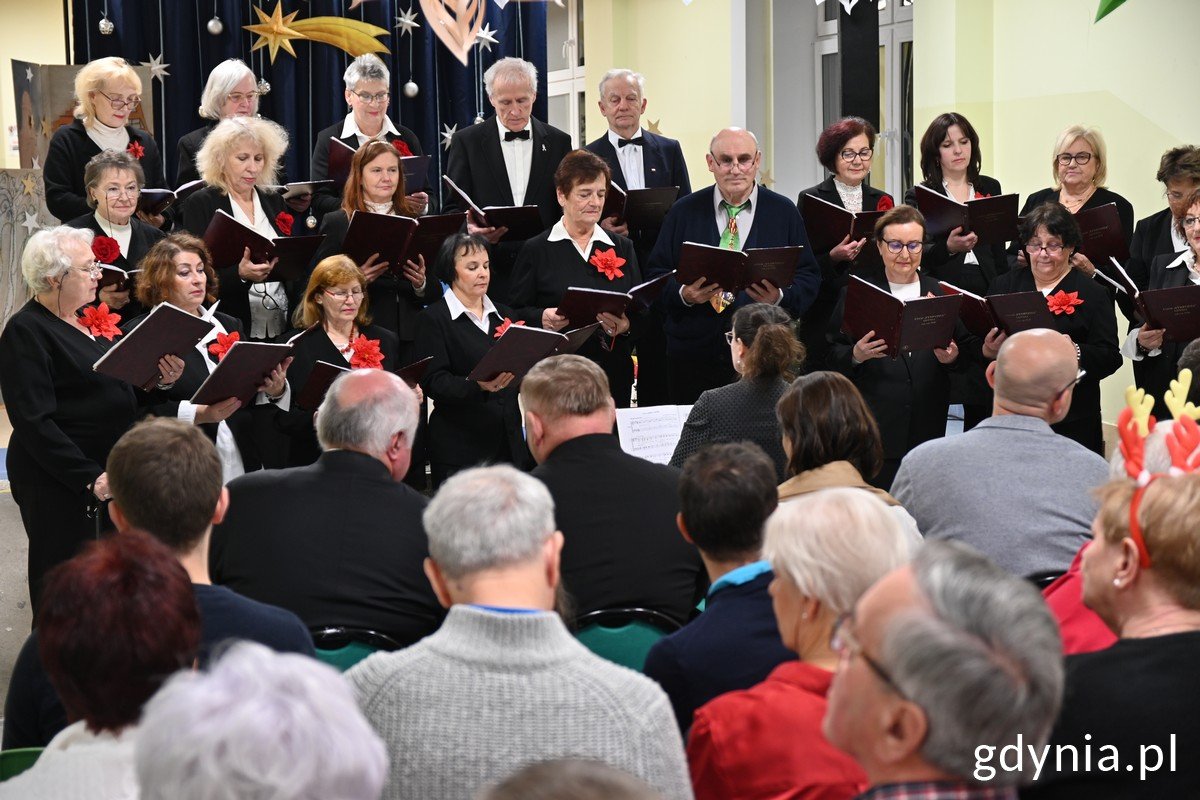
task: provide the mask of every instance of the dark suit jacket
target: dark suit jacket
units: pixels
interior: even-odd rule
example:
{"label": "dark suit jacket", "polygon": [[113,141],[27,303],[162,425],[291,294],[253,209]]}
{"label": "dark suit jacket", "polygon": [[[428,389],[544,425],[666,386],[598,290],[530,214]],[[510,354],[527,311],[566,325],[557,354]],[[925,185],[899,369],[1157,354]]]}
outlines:
{"label": "dark suit jacket", "polygon": [[[340,139],[354,150],[358,150],[358,137],[354,135],[342,136],[342,126],[347,123],[344,117],[317,134],[317,142],[313,146],[312,161],[309,167],[309,175],[313,181],[329,180],[329,139]],[[331,186],[319,186],[313,194],[312,207],[312,214],[319,219],[323,216],[342,207],[342,193]],[[421,148],[421,142],[417,135],[402,125],[396,124],[396,130],[400,131],[399,137],[392,133],[384,134],[389,143],[401,138],[415,157],[425,153]],[[411,193],[421,191],[422,187],[407,186],[405,190]]]}
{"label": "dark suit jacket", "polygon": [[1131,256],[1124,268],[1139,289],[1150,288],[1149,278],[1151,265],[1156,256],[1176,253],[1171,234],[1173,218],[1169,207],[1139,221],[1134,230],[1130,246]]}
{"label": "dark suit jacket", "polygon": [[[232,200],[217,186],[207,186],[189,196],[182,205],[182,228],[201,239],[218,209],[232,215]],[[251,318],[249,298],[250,283],[243,280],[238,273],[238,263],[229,264],[213,264],[218,276],[221,311],[239,319],[244,330],[251,330]],[[278,213],[287,210],[282,195],[256,188],[262,207],[278,237],[282,235],[276,227],[274,221]],[[304,289],[303,281],[286,282],[284,286],[288,299],[288,320],[297,301]]]}
{"label": "dark suit jacket", "polygon": [[[145,223],[135,217],[130,218],[131,233],[128,258],[119,254],[112,265],[127,271],[140,268],[140,263],[153,244],[166,236],[164,232]],[[136,297],[137,276],[133,275],[128,282],[130,297],[129,303],[115,312],[120,316],[123,323],[145,313],[147,309]],[[98,236],[109,236],[96,219],[95,212],[71,220],[65,224],[73,228],[92,230]]]}
{"label": "dark suit jacket", "polygon": [[186,134],[179,139],[177,144],[178,162],[174,186],[177,187],[183,184],[201,178],[194,160],[206,137],[215,127],[217,123],[210,121],[201,127]]}
{"label": "dark suit jacket", "polygon": [[[75,119],[70,123],[59,127],[51,138],[42,173],[45,189],[47,210],[62,222],[91,213],[92,208],[87,204],[84,173],[87,162],[102,150],[89,136],[81,120]],[[160,152],[150,132],[127,125],[131,143],[137,142],[145,151],[139,160],[143,169],[146,188],[165,188]]]}
{"label": "dark suit jacket", "polygon": [[[1189,342],[1178,342],[1164,339],[1160,354],[1153,357],[1146,357],[1132,362],[1136,385],[1155,398],[1154,416],[1160,420],[1170,419],[1171,415],[1164,402],[1163,397],[1171,382],[1177,377],[1179,357]],[[1170,252],[1154,256],[1147,272],[1147,289],[1156,289],[1180,287],[1190,285],[1189,270],[1184,263],[1167,270],[1167,265],[1175,261],[1179,254]],[[1139,319],[1130,326],[1142,323]]]}
{"label": "dark suit jacket", "polygon": [[[795,205],[788,199],[763,187],[758,188],[758,204],[749,234],[743,244],[743,249],[797,245],[803,246],[799,268],[791,286],[783,287],[782,307],[795,317],[803,316],[815,299],[820,283],[820,270],[812,253],[806,230]],[[671,277],[664,288],[661,300],[666,310],[667,351],[670,356],[709,361],[728,361],[729,351],[723,333],[729,329],[734,309],[753,302],[744,290],[737,295],[731,308],[720,315],[707,303],[689,307],[681,300],[679,284]],[[668,214],[646,270],[647,278],[653,278],[676,269],[682,244],[686,241],[717,246],[722,233],[717,227],[714,201],[715,185],[700,190],[677,202]]]}
{"label": "dark suit jacket", "polygon": [[705,391],[693,406],[689,414],[670,462],[674,466],[682,468],[686,459],[709,443],[748,441],[759,445],[774,462],[779,483],[785,479],[786,458],[782,447],[780,430],[775,411],[776,405],[789,384],[777,376],[755,380],[742,379],[728,385]]}
{"label": "dark suit jacket", "polygon": [[690,728],[695,710],[717,696],[757,685],[779,664],[796,659],[796,654],[784,647],[779,634],[768,586],[775,575],[768,571],[747,583],[723,586],[707,598],[705,612],[682,628],[657,642],[648,653],[643,672],[660,684],[670,699],[681,730],[685,732]]}
{"label": "dark suit jacket", "polygon": [[566,537],[561,561],[563,586],[575,602],[576,614],[617,607],[643,607],[662,612],[681,623],[686,622],[702,596],[708,580],[697,550],[681,537],[674,522],[679,509],[678,492],[679,469],[655,464],[622,452],[617,438],[609,434],[582,435],[558,445],[532,474],[546,484],[554,500],[557,525]]}
{"label": "dark suit jacket", "polygon": [[[679,199],[688,196],[692,191],[687,168],[679,141],[643,130],[642,158],[644,183],[647,188],[679,186]],[[587,145],[586,149],[601,157],[610,166],[612,182],[625,190],[628,185],[615,149],[609,140],[607,129],[602,136]],[[630,229],[629,234],[643,260],[653,247],[659,231],[655,229]]]}
{"label": "dark suit jacket", "polygon": [[[1097,188],[1090,198],[1083,205],[1078,211],[1087,210],[1115,202],[1125,236],[1126,242],[1130,242],[1134,232],[1134,210],[1130,202],[1120,195],[1106,188]],[[1023,217],[1040,205],[1048,201],[1058,201],[1059,190],[1051,187],[1033,193],[1028,196],[1019,214]],[[1015,269],[1017,265],[1015,260],[1017,252],[1024,243],[1014,241],[1008,252],[1010,268]],[[1097,268],[1104,270],[1107,275],[1111,273],[1111,265],[1097,264]]]}
{"label": "dark suit jacket", "polygon": [[[852,262],[834,262],[827,251],[813,253],[821,270],[821,284],[816,297],[806,313],[801,316],[799,335],[806,348],[804,371],[809,372],[823,369],[826,362],[827,341],[826,332],[840,293],[845,286],[848,274],[855,269],[878,261],[877,255],[873,256],[870,250],[864,250],[864,256]],[[803,215],[803,197],[809,194],[840,207],[845,207],[831,176],[820,183],[801,192],[797,199],[797,205]],[[891,200],[891,196],[879,189],[863,184],[863,209],[869,211],[877,210],[884,196]],[[873,243],[868,242],[865,248],[874,248]]]}
{"label": "dark suit jacket", "polygon": [[428,501],[408,486],[393,480],[378,459],[352,451],[329,451],[311,466],[247,474],[229,483],[230,509],[223,523],[214,528],[210,558],[212,578],[242,595],[295,612],[309,627],[342,625],[367,628],[387,633],[407,646],[435,630],[443,614],[422,569],[428,553],[421,515]]}

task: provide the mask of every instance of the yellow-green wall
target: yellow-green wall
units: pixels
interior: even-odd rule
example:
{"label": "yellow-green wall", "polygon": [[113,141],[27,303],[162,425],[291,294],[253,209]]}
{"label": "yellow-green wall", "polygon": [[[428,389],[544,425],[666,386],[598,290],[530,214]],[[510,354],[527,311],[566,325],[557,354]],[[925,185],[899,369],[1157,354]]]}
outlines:
{"label": "yellow-green wall", "polygon": [[8,128],[16,123],[12,86],[11,59],[43,64],[68,64],[64,33],[63,3],[59,0],[4,0],[0,5],[0,115],[0,129],[5,137],[0,152],[0,166],[15,168],[20,167],[19,156],[8,151]]}

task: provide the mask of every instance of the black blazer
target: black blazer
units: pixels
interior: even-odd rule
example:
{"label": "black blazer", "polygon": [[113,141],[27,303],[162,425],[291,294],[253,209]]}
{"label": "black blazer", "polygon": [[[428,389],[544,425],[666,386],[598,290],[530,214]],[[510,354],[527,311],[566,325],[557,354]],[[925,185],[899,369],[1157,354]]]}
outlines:
{"label": "black blazer", "polygon": [[1149,282],[1151,265],[1157,256],[1167,254],[1176,254],[1175,245],[1171,235],[1171,227],[1174,223],[1170,208],[1166,208],[1139,221],[1134,230],[1130,246],[1131,256],[1124,268],[1139,289],[1152,288]]}
{"label": "black blazer", "polygon": [[422,570],[428,551],[421,515],[428,501],[413,489],[393,479],[380,461],[363,453],[341,450],[324,453],[314,465],[281,470],[268,470],[242,476],[229,483],[230,509],[222,524],[214,527],[209,561],[213,580],[247,597],[293,611],[310,627],[345,625],[383,631],[408,646],[434,631],[444,615]]}
{"label": "black blazer", "polygon": [[616,437],[610,434],[588,434],[563,442],[531,473],[545,484],[554,500],[556,523],[565,536],[561,562],[563,587],[574,601],[576,614],[617,607],[642,607],[659,611],[682,623],[688,620],[707,587],[707,576],[697,549],[680,537],[675,521],[679,508],[678,489],[679,469],[652,463],[623,452]]}
{"label": "black blazer", "polygon": [[[91,213],[92,209],[87,202],[84,181],[84,172],[87,162],[102,150],[89,136],[81,120],[76,119],[57,129],[51,139],[42,172],[45,188],[47,209],[59,220],[70,220]],[[149,132],[132,126],[126,126],[132,143],[137,142],[144,150],[139,160],[145,174],[145,186],[149,188],[165,188],[161,157],[157,145]]]}
{"label": "black blazer", "polygon": [[[188,197],[182,205],[182,228],[202,239],[215,213],[220,209],[232,215],[232,200],[217,186],[207,186]],[[230,264],[214,264],[218,279],[221,311],[240,320],[243,330],[251,330],[251,319],[249,297],[250,284],[238,275],[238,263]],[[282,236],[275,223],[276,216],[287,209],[282,195],[256,188],[262,208],[277,236]],[[288,300],[287,319],[290,323],[291,313],[304,290],[306,281],[297,280],[284,283],[284,287]]]}
{"label": "black blazer", "polygon": [[[643,281],[632,241],[620,235],[610,234],[615,246],[611,248],[599,242],[591,251],[613,249],[627,262],[620,268],[624,275],[610,281],[591,264],[582,259],[571,240],[548,241],[548,230],[525,242],[514,269],[511,299],[518,317],[530,325],[541,327],[543,310],[558,306],[567,289],[572,286],[620,292],[626,292]],[[634,374],[632,359],[632,341],[636,339],[637,329],[631,328],[631,335],[618,336],[608,351],[602,345],[611,340],[599,329],[576,353],[593,361],[604,369],[610,383],[610,389],[618,407],[629,407]],[[628,313],[632,325],[639,325],[642,315],[631,309]],[[572,321],[571,328],[581,327],[594,323],[594,319]]]}
{"label": "black blazer", "polygon": [[[313,181],[325,180],[329,178],[329,151],[331,138],[337,138],[356,151],[359,146],[357,135],[352,134],[346,137],[340,135],[345,123],[345,118],[320,131],[316,137],[310,165],[310,176]],[[311,207],[312,213],[318,218],[341,207],[342,193],[327,185],[316,188]],[[423,151],[419,140],[415,133],[403,125],[395,124],[400,136],[390,133],[385,134],[386,140],[390,143],[397,139],[403,140],[413,155],[422,155]],[[421,191],[420,187],[406,187],[408,192]]]}
{"label": "black blazer", "polygon": [[[396,334],[399,338],[405,355],[411,348],[411,343],[415,337],[417,316],[426,304],[437,297],[440,286],[434,274],[434,264],[426,264],[426,284],[422,293],[418,294],[412,284],[400,274],[394,273],[390,269],[403,265],[390,265],[389,269],[368,285],[367,289],[370,312],[375,324]],[[325,215],[318,232],[327,235],[314,256],[313,267],[325,258],[343,252],[342,247],[349,225],[349,219],[345,211],[340,208]]]}
{"label": "black blazer", "polygon": [[[1172,382],[1177,376],[1179,358],[1189,342],[1178,342],[1164,339],[1160,354],[1132,361],[1136,385],[1155,398],[1154,416],[1161,421],[1172,417],[1162,398]],[[1157,255],[1153,258],[1147,273],[1148,289],[1172,288],[1190,285],[1189,270],[1185,263],[1168,269],[1167,266],[1179,258],[1179,254],[1170,252]],[[1139,318],[1131,324],[1131,329],[1142,322]]]}
{"label": "black blazer", "polygon": [[772,460],[780,483],[785,479],[786,457],[782,446],[780,429],[775,411],[776,406],[789,384],[779,376],[757,380],[741,379],[731,384],[703,392],[690,411],[669,464],[681,468],[689,457],[710,443],[748,441],[759,445]]}
{"label": "black blazer", "polygon": [[[130,218],[131,234],[128,257],[120,255],[112,262],[113,266],[127,271],[140,268],[140,263],[151,247],[166,235],[163,231],[145,223],[135,217]],[[129,301],[123,308],[114,311],[121,317],[122,324],[138,316],[145,314],[148,309],[136,298],[137,276],[133,275],[128,283],[130,295]],[[109,236],[96,218],[94,212],[65,223],[68,227],[91,230],[98,236]]]}
{"label": "black blazer", "polygon": [[[193,347],[178,355],[184,360],[184,371],[178,380],[166,390],[155,389],[151,392],[137,391],[140,406],[143,415],[177,418],[180,401],[189,401],[210,374],[205,359],[216,362],[216,358],[210,354],[201,354],[197,348]],[[246,472],[261,469],[262,462],[253,438],[251,408],[247,406],[240,408],[227,418],[226,423],[234,437]],[[213,316],[230,333],[236,332],[244,336],[242,325],[238,319],[219,311]],[[219,423],[206,423],[198,426],[215,444]],[[145,320],[148,313],[131,320],[121,327],[127,333],[133,331]]]}
{"label": "black blazer", "polygon": [[[324,361],[338,366],[350,368],[350,364],[325,333],[315,333],[297,341],[292,352],[293,361],[288,370],[289,382],[293,390],[293,397],[289,411],[280,411],[276,416],[276,426],[290,437],[287,466],[303,466],[314,463],[321,453],[314,429],[315,408],[299,408],[295,399],[303,389],[317,361]],[[393,332],[377,325],[366,325],[359,329],[359,334],[370,340],[377,340],[383,355],[383,370],[392,371],[407,364],[398,363],[398,340]],[[278,338],[280,342],[285,342],[302,331],[292,330]]]}
{"label": "black blazer", "polygon": [[200,178],[195,160],[198,152],[207,136],[216,126],[217,122],[209,122],[179,138],[177,143],[178,163],[174,186],[178,187],[183,184]]}
{"label": "black blazer", "polygon": [[428,424],[430,463],[463,468],[486,462],[508,462],[523,466],[528,464],[528,449],[524,441],[515,382],[500,392],[487,392],[466,377],[492,346],[496,329],[502,322],[501,316],[516,320],[516,313],[506,305],[495,303],[500,316],[490,315],[488,333],[484,333],[464,314],[452,320],[445,299],[441,298],[419,314],[413,357],[417,360],[433,356],[421,384],[425,395],[433,401],[434,407]]}
{"label": "black blazer", "polygon": [[[921,262],[921,271],[939,280],[947,282],[984,297],[997,276],[1008,270],[1008,262],[1005,253],[1005,243],[978,246],[973,252],[979,262],[978,266],[964,264],[965,253],[952,254],[948,251],[946,238],[931,242],[925,249]],[[973,184],[977,195],[997,196],[1003,194],[1000,182],[990,177],[981,174]],[[915,187],[904,194],[904,203],[915,207]],[[922,186],[946,195],[944,185],[925,182]]]}
{"label": "black blazer", "polygon": [[[1130,202],[1120,195],[1106,188],[1098,188],[1078,211],[1083,211],[1115,202],[1127,244],[1131,241],[1134,231],[1134,210]],[[1028,196],[1020,212],[1020,216],[1024,217],[1038,206],[1048,201],[1058,201],[1059,190],[1051,187],[1033,193]],[[1017,265],[1016,258],[1017,252],[1024,243],[1015,241],[1008,251],[1010,269],[1015,269]],[[1111,265],[1100,264],[1096,267],[1104,270],[1107,275],[1111,272]]]}

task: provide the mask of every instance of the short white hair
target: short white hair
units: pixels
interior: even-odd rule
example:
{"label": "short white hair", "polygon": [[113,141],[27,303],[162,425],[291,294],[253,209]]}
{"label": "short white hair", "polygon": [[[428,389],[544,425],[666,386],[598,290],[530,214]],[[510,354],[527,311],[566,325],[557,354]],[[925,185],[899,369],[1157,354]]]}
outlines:
{"label": "short white hair", "polygon": [[140,723],[135,758],[142,799],[151,800],[377,800],[382,790],[389,764],[385,746],[360,711],[349,685],[335,669],[305,655],[276,653],[260,644],[243,641],[233,645],[206,671],[178,671],[146,705]]}
{"label": "short white hair", "polygon": [[[222,107],[228,96],[238,84],[247,77],[255,78],[252,71],[241,59],[231,58],[220,63],[210,72],[202,94],[199,115],[204,118],[212,120],[220,120]],[[257,97],[254,101],[253,113],[257,113],[258,103]]]}
{"label": "short white hair", "polygon": [[[323,450],[348,448],[380,457],[386,452],[394,435],[403,432],[407,446],[411,448],[418,424],[419,406],[415,393],[398,375],[382,370],[358,369],[341,375],[333,382],[317,412],[316,427],[317,438]],[[356,394],[353,402],[346,402],[344,394]],[[377,382],[374,387],[357,387],[364,382]]]}
{"label": "short white hair", "polygon": [[537,69],[532,63],[516,57],[505,57],[494,62],[484,73],[484,79],[486,91],[489,98],[493,96],[495,84],[498,82],[518,80],[523,79],[527,81],[531,92],[536,96],[538,75]]}
{"label": "short white hair", "polygon": [[894,511],[866,490],[855,488],[835,488],[815,492],[779,506],[766,523],[764,557],[769,560],[775,573],[788,579],[807,597],[815,598],[838,614],[850,612],[861,595],[882,576],[909,561],[918,539],[907,532]]}
{"label": "short white hair", "polygon": [[381,59],[373,53],[368,53],[354,59],[347,68],[343,76],[346,91],[353,91],[358,84],[363,81],[379,81],[386,84],[390,82],[390,71]]}
{"label": "short white hair", "polygon": [[90,229],[79,229],[66,226],[58,226],[36,232],[27,242],[22,255],[21,263],[22,275],[33,294],[39,294],[50,289],[49,279],[62,277],[72,267],[71,258],[66,252],[66,246],[72,242],[77,243],[90,250],[95,233]]}
{"label": "short white hair", "polygon": [[598,85],[599,93],[602,100],[604,96],[605,86],[610,80],[618,78],[623,78],[635,84],[638,90],[639,97],[644,97],[645,79],[643,75],[634,71],[623,68],[611,69],[603,75]]}
{"label": "short white hair", "polygon": [[428,538],[430,557],[449,578],[458,578],[487,569],[517,564],[533,559],[555,529],[554,504],[548,489],[538,480],[506,464],[469,469],[458,473],[445,482],[424,512],[423,521]]}

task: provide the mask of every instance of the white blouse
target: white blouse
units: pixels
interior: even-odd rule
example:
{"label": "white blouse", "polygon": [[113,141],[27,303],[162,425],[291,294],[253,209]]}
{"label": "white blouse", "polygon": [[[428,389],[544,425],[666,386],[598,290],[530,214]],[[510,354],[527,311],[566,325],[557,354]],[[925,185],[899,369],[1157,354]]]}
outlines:
{"label": "white blouse", "polygon": [[[286,330],[288,309],[286,292],[280,281],[269,281],[261,283],[251,284],[248,288],[248,292],[251,315],[250,338],[259,340],[273,338],[280,335]],[[263,210],[258,192],[252,192],[254,207],[254,220],[249,219],[239,204],[231,198],[231,205],[234,219],[252,228],[259,233],[271,239],[280,237]]]}

